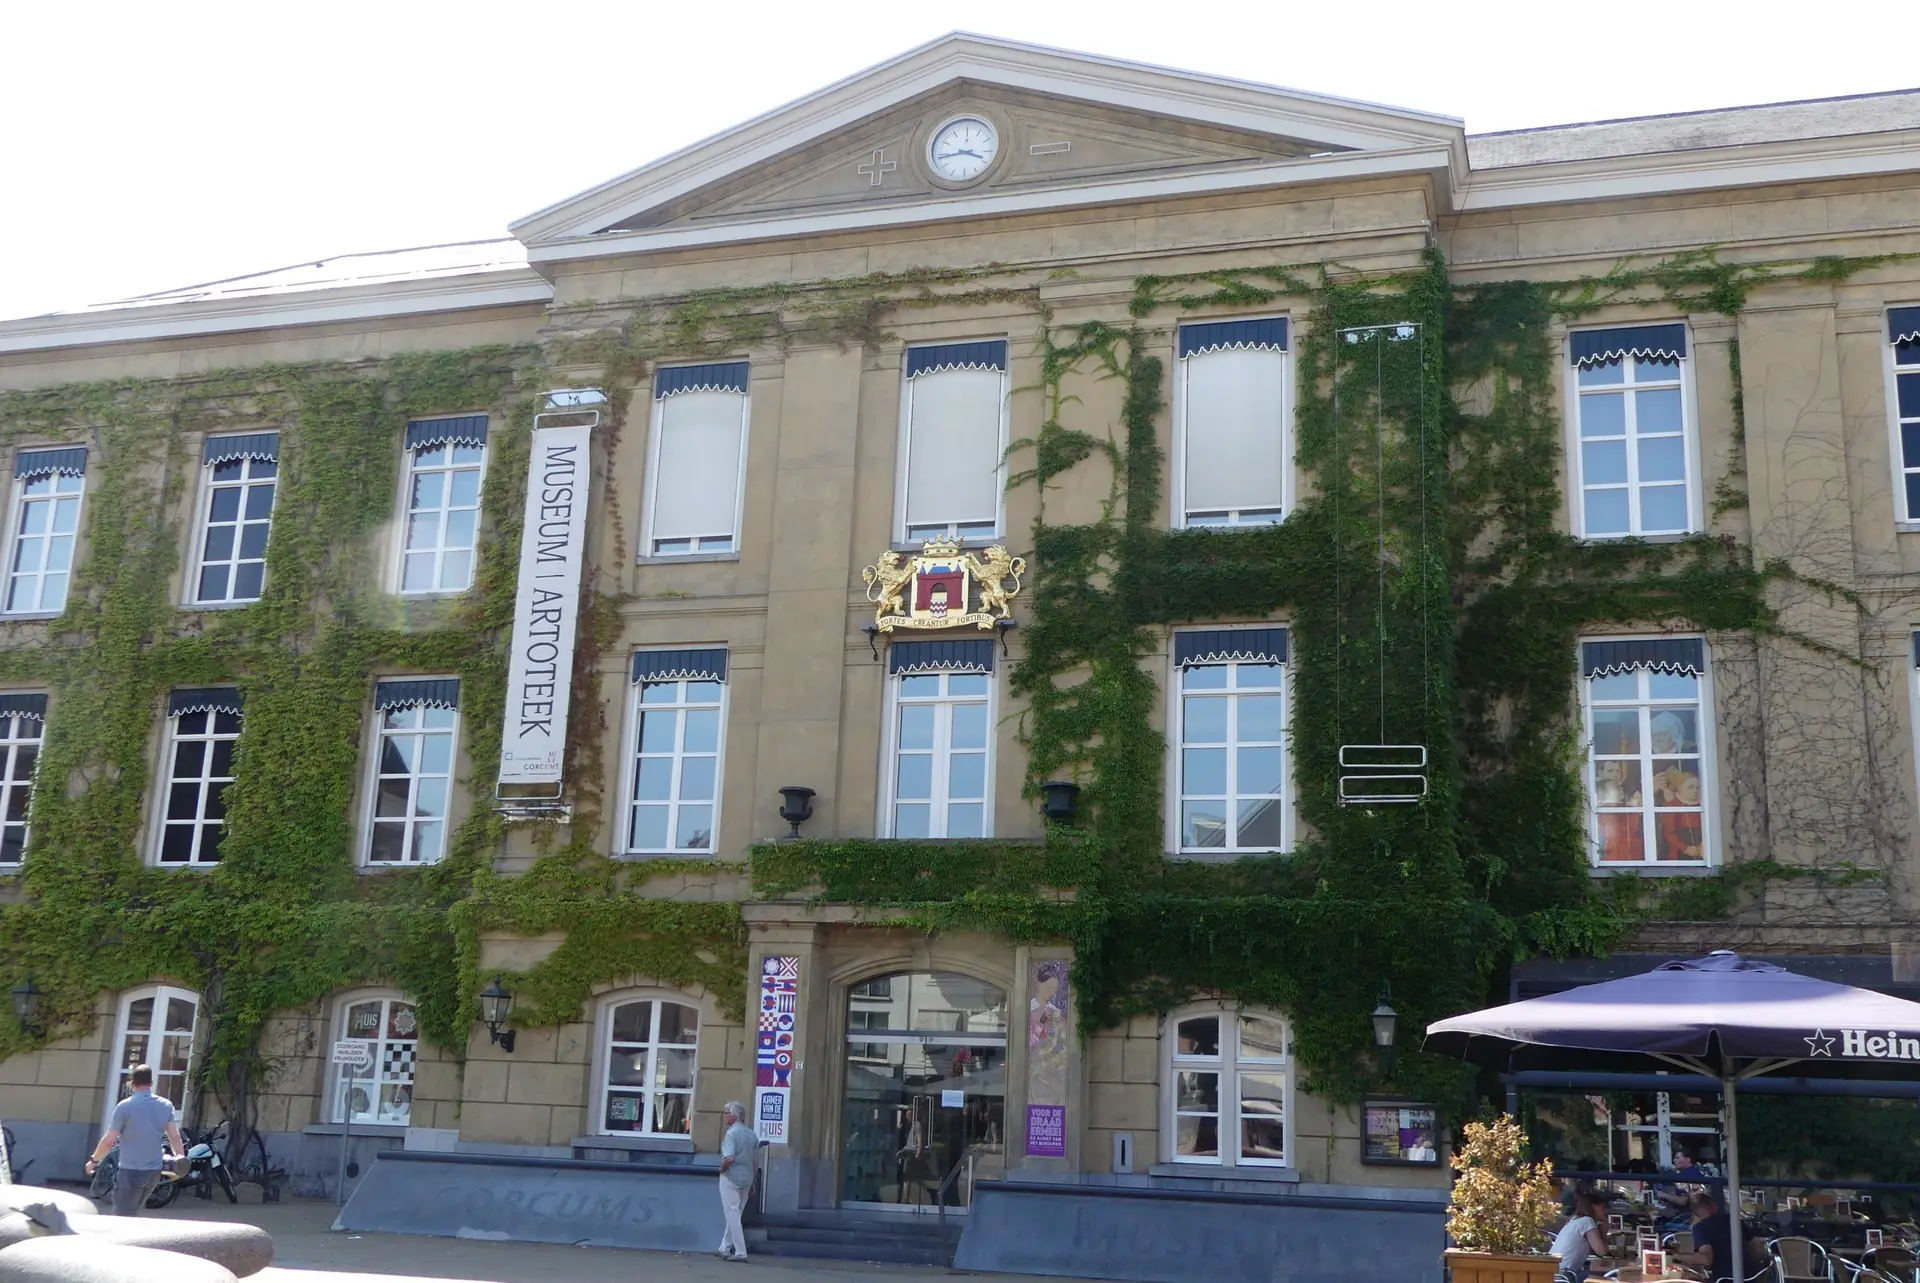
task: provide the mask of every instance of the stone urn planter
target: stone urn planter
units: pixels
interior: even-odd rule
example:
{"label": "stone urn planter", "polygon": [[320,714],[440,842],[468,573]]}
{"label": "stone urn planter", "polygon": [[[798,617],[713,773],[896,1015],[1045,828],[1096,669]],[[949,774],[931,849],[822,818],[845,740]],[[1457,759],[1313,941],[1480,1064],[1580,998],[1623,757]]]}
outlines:
{"label": "stone urn planter", "polygon": [[1451,1283],[1551,1283],[1559,1263],[1556,1257],[1544,1254],[1507,1255],[1453,1248],[1444,1252]]}

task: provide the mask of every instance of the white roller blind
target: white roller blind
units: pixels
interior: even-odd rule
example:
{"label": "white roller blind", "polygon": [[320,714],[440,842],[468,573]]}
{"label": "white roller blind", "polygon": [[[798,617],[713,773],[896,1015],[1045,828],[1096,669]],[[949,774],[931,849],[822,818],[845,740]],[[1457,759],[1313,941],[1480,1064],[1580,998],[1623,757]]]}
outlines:
{"label": "white roller blind", "polygon": [[905,525],[995,521],[998,509],[1003,374],[997,370],[955,370],[922,375],[909,381],[909,435]]}
{"label": "white roller blind", "polygon": [[658,464],[654,484],[654,509],[652,539],[734,535],[747,397],[731,391],[699,391],[674,394],[660,401]]}
{"label": "white roller blind", "polygon": [[1286,353],[1263,349],[1223,349],[1185,358],[1185,508],[1187,512],[1279,508],[1284,502],[1285,451],[1284,412]]}

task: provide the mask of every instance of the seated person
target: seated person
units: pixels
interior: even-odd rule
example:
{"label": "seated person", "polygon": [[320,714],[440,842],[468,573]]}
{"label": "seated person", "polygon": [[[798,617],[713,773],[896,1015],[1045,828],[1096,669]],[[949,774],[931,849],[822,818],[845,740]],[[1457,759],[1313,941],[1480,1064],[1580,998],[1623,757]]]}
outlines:
{"label": "seated person", "polygon": [[1575,1190],[1573,1213],[1559,1230],[1550,1249],[1560,1262],[1556,1275],[1557,1279],[1581,1280],[1585,1278],[1589,1258],[1594,1255],[1606,1256],[1608,1250],[1605,1238],[1600,1226],[1605,1216],[1604,1205],[1591,1189],[1583,1186]]}
{"label": "seated person", "polygon": [[[1698,1187],[1688,1185],[1663,1183],[1653,1186],[1661,1212],[1666,1215],[1665,1228],[1672,1230],[1686,1229],[1691,1219],[1689,1213],[1692,1197]],[[1680,1177],[1702,1174],[1688,1150],[1680,1149],[1675,1151],[1673,1174]]]}
{"label": "seated person", "polygon": [[[1694,1218],[1692,1226],[1694,1251],[1673,1254],[1673,1259],[1683,1264],[1702,1267],[1711,1281],[1730,1280],[1732,1275],[1731,1237],[1733,1230],[1733,1220],[1720,1206],[1712,1193],[1703,1190],[1693,1194],[1692,1207]],[[1757,1274],[1770,1272],[1764,1245],[1755,1240],[1745,1243],[1744,1266],[1749,1278]]]}

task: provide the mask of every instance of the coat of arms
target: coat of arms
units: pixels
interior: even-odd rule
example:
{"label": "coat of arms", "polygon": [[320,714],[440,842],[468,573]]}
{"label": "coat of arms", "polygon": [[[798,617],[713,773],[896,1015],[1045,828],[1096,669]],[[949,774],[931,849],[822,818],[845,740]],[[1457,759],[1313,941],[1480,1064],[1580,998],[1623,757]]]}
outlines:
{"label": "coat of arms", "polygon": [[944,537],[927,541],[919,555],[888,551],[873,565],[862,569],[869,600],[877,604],[875,623],[882,633],[898,628],[927,629],[972,626],[988,631],[1010,615],[1010,599],[1017,594],[1026,566],[1023,558],[1011,556],[1004,546],[994,545],[981,552],[963,551],[959,542]]}

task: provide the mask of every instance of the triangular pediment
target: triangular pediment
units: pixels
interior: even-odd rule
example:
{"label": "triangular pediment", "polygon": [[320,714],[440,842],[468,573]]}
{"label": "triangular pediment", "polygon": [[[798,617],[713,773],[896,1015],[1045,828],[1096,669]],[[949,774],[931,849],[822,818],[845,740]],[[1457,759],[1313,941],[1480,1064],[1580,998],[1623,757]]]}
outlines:
{"label": "triangular pediment", "polygon": [[[1428,168],[1450,169],[1455,152],[1465,170],[1461,124],[1451,119],[957,34],[940,40],[521,221],[513,229],[536,259],[773,237],[1110,200],[1139,199],[1215,186],[1310,180],[1334,162],[1365,155],[1424,156]],[[964,114],[990,123],[999,151],[985,172],[958,180],[935,170],[929,144],[942,125]]]}

